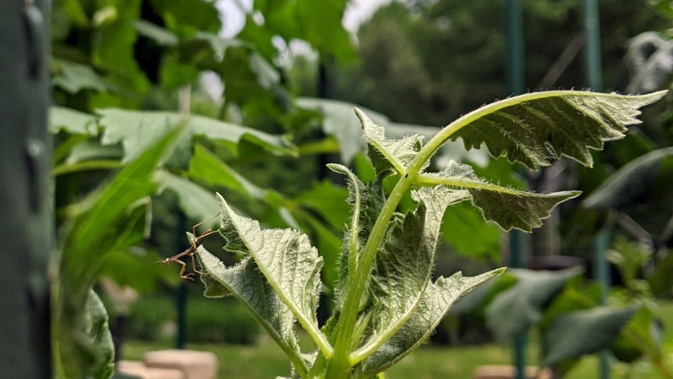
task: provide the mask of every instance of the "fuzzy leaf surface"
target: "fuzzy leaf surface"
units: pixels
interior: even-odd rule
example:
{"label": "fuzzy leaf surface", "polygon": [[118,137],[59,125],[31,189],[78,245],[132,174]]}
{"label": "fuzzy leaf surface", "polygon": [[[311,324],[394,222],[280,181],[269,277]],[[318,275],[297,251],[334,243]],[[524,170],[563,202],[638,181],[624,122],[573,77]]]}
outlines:
{"label": "fuzzy leaf surface", "polygon": [[455,191],[441,186],[424,188],[411,194],[419,204],[417,210],[395,220],[381,251],[377,254],[377,264],[372,277],[371,288],[374,305],[372,320],[373,336],[364,349],[380,346],[399,329],[413,314],[431,277],[436,249],[438,244],[443,214],[448,206],[464,199],[464,191]]}
{"label": "fuzzy leaf surface", "polygon": [[423,136],[416,134],[411,135],[398,139],[386,139],[384,128],[376,124],[363,112],[356,108],[356,113],[362,124],[363,134],[367,147],[367,154],[378,174],[391,170],[397,173],[403,173],[408,163],[415,158],[423,143]]}
{"label": "fuzzy leaf surface", "polygon": [[478,177],[474,172],[471,166],[454,161],[450,161],[444,169],[438,173],[426,173],[421,175],[419,179],[423,184],[440,184],[455,188],[466,189],[471,196],[473,204],[479,209],[486,220],[494,222],[504,229],[509,231],[513,228],[529,231],[542,225],[542,220],[550,216],[552,210],[557,204],[580,195],[579,191],[565,191],[548,194],[540,194],[513,189],[496,185]]}
{"label": "fuzzy leaf surface", "polygon": [[[343,301],[347,291],[349,273],[354,272],[360,254],[366,243],[372,228],[385,202],[385,196],[379,180],[375,180],[372,184],[365,184],[352,172],[344,166],[336,164],[329,164],[328,168],[337,173],[345,175],[348,186],[349,196],[347,200],[352,210],[351,218],[344,233],[343,251],[340,258],[339,280],[336,289],[336,302],[339,309],[343,306]],[[367,299],[362,299],[361,303],[365,303]]]}
{"label": "fuzzy leaf surface", "polygon": [[266,279],[253,259],[249,256],[233,267],[225,267],[222,261],[206,250],[203,246],[199,246],[197,253],[202,270],[208,275],[201,275],[201,280],[205,286],[204,297],[220,297],[232,295],[244,303],[253,313],[270,335],[289,357],[297,370],[302,370],[303,362],[297,338],[293,328],[294,322],[294,317],[290,309],[284,304]]}
{"label": "fuzzy leaf surface", "polygon": [[549,166],[550,162],[565,155],[587,166],[591,166],[593,162],[589,149],[601,150],[605,142],[623,137],[627,126],[641,123],[637,118],[640,113],[639,108],[657,101],[665,95],[666,91],[655,92],[646,95],[632,96],[575,91],[550,91],[521,95],[487,105],[460,118],[446,127],[458,129],[451,139],[462,138],[466,148],[478,148],[484,143],[490,152],[495,157],[506,155],[511,162],[519,162],[532,169]]}
{"label": "fuzzy leaf surface", "polygon": [[227,241],[226,250],[252,257],[256,265],[270,285],[284,303],[292,312],[306,330],[315,338],[324,337],[319,330],[316,313],[317,303],[321,286],[320,273],[323,262],[317,251],[311,244],[307,236],[291,229],[268,229],[262,230],[258,221],[237,215],[233,211],[222,197],[218,194],[221,211],[221,227],[220,232]]}
{"label": "fuzzy leaf surface", "polygon": [[502,273],[504,269],[498,269],[473,277],[463,277],[461,273],[455,274],[448,278],[440,277],[433,283],[428,284],[419,304],[412,315],[400,330],[374,353],[365,360],[362,368],[364,372],[372,375],[390,367],[407,355],[422,343],[433,331],[453,304],[462,296],[481,283]]}

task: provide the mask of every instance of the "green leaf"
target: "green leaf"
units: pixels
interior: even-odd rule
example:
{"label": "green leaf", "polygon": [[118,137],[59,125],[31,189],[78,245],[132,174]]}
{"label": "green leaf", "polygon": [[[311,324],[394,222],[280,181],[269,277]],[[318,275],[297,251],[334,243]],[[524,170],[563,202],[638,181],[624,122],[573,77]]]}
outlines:
{"label": "green leaf", "polygon": [[578,268],[555,272],[543,271],[539,272],[517,269],[513,269],[507,272],[516,276],[518,280],[515,285],[499,294],[486,309],[487,324],[500,340],[510,339],[517,334],[526,331],[528,327],[539,321],[546,306],[552,299],[562,291],[569,279],[582,273]]}
{"label": "green leaf", "polygon": [[53,106],[49,110],[50,121],[49,124],[49,130],[52,134],[56,134],[61,130],[74,134],[78,134],[92,136],[96,136],[98,133],[96,121],[96,116],[63,107]]}
{"label": "green leaf", "polygon": [[272,152],[288,154],[294,153],[293,147],[281,137],[272,135],[239,125],[227,123],[201,116],[189,116],[171,112],[131,111],[111,108],[98,111],[101,116],[100,123],[104,128],[102,143],[107,144],[122,143],[126,154],[125,161],[132,160],[164,134],[171,125],[186,123],[188,137],[203,136],[215,140],[228,142],[236,146],[243,140],[248,141]]}
{"label": "green leaf", "polygon": [[479,259],[489,259],[493,261],[498,262],[500,258],[500,245],[501,233],[499,228],[495,225],[485,222],[482,213],[471,205],[466,202],[462,202],[452,206],[444,215],[444,219],[442,223],[442,236],[443,240],[454,248],[457,252]]}
{"label": "green leaf", "polygon": [[191,220],[204,220],[211,219],[218,213],[219,209],[218,203],[213,199],[212,192],[192,182],[187,179],[170,173],[166,171],[157,172],[156,178],[161,184],[160,191],[169,190],[176,194],[180,207]]}
{"label": "green leaf", "polygon": [[160,14],[166,22],[169,29],[182,36],[190,36],[198,31],[202,31],[217,32],[221,30],[222,26],[218,10],[214,1],[200,0],[175,0],[169,1],[151,0],[152,7]]}
{"label": "green leaf", "polygon": [[[662,343],[662,325],[652,310],[647,307],[641,307],[635,314],[628,323],[622,330],[616,342],[622,342],[622,348],[621,352],[624,352],[624,347],[628,347],[628,350],[636,350],[647,357],[655,363],[659,362],[665,364],[662,360],[666,357]],[[619,351],[617,346],[614,345],[610,348],[614,351]]]}
{"label": "green leaf", "polygon": [[349,209],[343,205],[348,195],[348,191],[343,187],[335,185],[331,180],[324,180],[298,196],[294,200],[303,206],[308,207],[315,211],[330,224],[329,225],[340,231],[346,223],[349,217]]}
{"label": "green leaf", "polygon": [[136,20],[133,24],[138,34],[151,39],[155,41],[158,45],[162,46],[166,46],[173,47],[177,46],[180,42],[177,36],[169,31],[157,25],[146,20]]}
{"label": "green leaf", "polygon": [[594,309],[574,312],[557,318],[551,324],[544,337],[544,342],[548,349],[542,360],[542,366],[552,366],[566,359],[579,357],[583,355],[597,352],[609,346],[636,312],[638,308],[614,309],[602,307]]}
{"label": "green leaf", "polygon": [[322,260],[317,251],[311,244],[307,236],[291,229],[261,229],[258,221],[249,219],[235,214],[222,197],[218,193],[218,200],[220,204],[222,225],[220,231],[222,235],[227,241],[226,250],[252,257],[266,280],[283,302],[292,312],[306,331],[311,335],[322,350],[330,349],[325,337],[318,327],[316,312],[318,298],[321,286],[320,275]]}
{"label": "green leaf", "polygon": [[[341,162],[347,164],[351,162],[356,154],[363,149],[362,134],[362,129],[359,123],[353,119],[353,104],[335,100],[322,99],[316,98],[298,98],[297,105],[303,108],[319,110],[323,114],[322,129],[325,134],[334,136],[339,143]],[[368,115],[375,119],[378,123],[383,124],[387,123],[387,119],[382,115],[370,110],[366,110]]]}
{"label": "green leaf", "polygon": [[490,153],[495,157],[506,155],[511,162],[519,162],[532,169],[548,166],[550,162],[564,155],[574,159],[586,166],[591,166],[593,162],[589,149],[601,150],[604,142],[622,138],[627,126],[641,123],[636,117],[640,114],[639,108],[657,101],[665,95],[666,90],[645,95],[631,96],[575,91],[550,91],[521,95],[487,105],[460,118],[446,127],[453,132],[451,139],[462,138],[467,148],[478,148],[483,142],[488,148]]}
{"label": "green leaf", "polygon": [[[107,312],[103,303],[96,293],[90,289],[85,308],[86,322],[85,331],[90,342],[96,350],[97,361],[92,365],[87,367],[90,377],[95,378],[110,378],[113,374],[115,365],[114,360],[115,351],[109,327]],[[80,370],[80,375],[84,374]]]}
{"label": "green leaf", "polygon": [[259,200],[264,200],[268,191],[255,185],[230,167],[215,154],[208,150],[202,145],[198,143],[194,147],[194,155],[190,161],[189,172],[190,177],[196,179],[201,180],[213,185],[218,185],[232,190],[247,197]]}
{"label": "green leaf", "polygon": [[111,182],[92,194],[78,207],[74,209],[76,214],[65,233],[62,246],[63,254],[61,270],[66,272],[75,281],[85,283],[94,276],[108,253],[120,248],[119,232],[129,228],[129,217],[136,218],[140,216],[133,213],[136,208],[144,204],[137,202],[153,194],[157,187],[152,175],[161,161],[168,153],[184,129],[174,127],[161,137],[158,141],[135,160],[126,166]]}
{"label": "green leaf", "polygon": [[[338,164],[327,164],[328,168],[337,173],[346,175],[348,184],[349,196],[347,200],[352,209],[351,219],[344,232],[343,247],[340,261],[339,280],[336,290],[336,297],[337,309],[342,308],[344,299],[347,293],[348,279],[349,275],[355,271],[360,255],[378,215],[382,209],[385,199],[380,180],[375,180],[372,184],[366,185],[346,167]],[[362,303],[367,302],[363,298]]]}
{"label": "green leaf", "polygon": [[426,185],[435,185],[439,184],[455,188],[467,189],[472,198],[473,204],[482,211],[483,216],[486,220],[494,222],[507,231],[515,228],[530,232],[533,228],[541,226],[543,219],[549,217],[553,208],[558,204],[569,199],[579,196],[579,191],[566,191],[547,194],[540,194],[517,190],[492,184],[476,176],[472,168],[468,165],[450,161],[447,166],[440,173],[428,173],[420,175],[419,182]]}
{"label": "green leaf", "polygon": [[376,266],[372,274],[370,288],[373,305],[372,314],[372,337],[361,349],[363,357],[368,351],[372,353],[398,331],[412,315],[419,303],[432,274],[436,249],[439,241],[440,228],[443,214],[447,207],[454,202],[462,200],[461,194],[440,186],[413,191],[412,196],[419,203],[418,210],[392,220],[388,236],[382,248],[378,253]]}
{"label": "green leaf", "polygon": [[294,317],[290,309],[279,297],[266,279],[250,255],[233,267],[225,267],[222,261],[207,251],[203,246],[199,246],[197,253],[202,269],[208,275],[201,275],[200,277],[206,288],[204,293],[205,297],[219,297],[232,295],[239,299],[248,307],[274,340],[288,356],[298,372],[306,372],[306,364],[302,358],[296,334],[293,329]]}
{"label": "green leaf", "polygon": [[[367,154],[377,172],[382,173],[388,171],[395,173],[405,173],[407,164],[416,157],[422,146],[423,142],[423,137],[419,135],[412,135],[399,139],[386,139],[384,128],[376,124],[363,112],[356,108],[356,114],[360,120],[362,125],[364,139],[367,145]],[[429,160],[423,166],[429,165]]]}
{"label": "green leaf", "polygon": [[220,204],[222,225],[220,230],[227,242],[225,249],[232,252],[251,256],[274,289],[306,328],[317,328],[317,321],[315,313],[320,286],[319,274],[322,262],[315,248],[311,246],[307,237],[291,229],[274,229],[262,230],[258,222],[235,214],[222,197],[218,193],[218,200]]}
{"label": "green leaf", "polygon": [[440,277],[433,283],[429,283],[420,302],[412,316],[398,332],[372,355],[364,361],[363,371],[370,375],[380,372],[392,366],[420,345],[434,330],[453,304],[463,295],[467,293],[481,283],[502,273],[505,269],[498,269],[473,277],[463,277],[459,272],[449,278]]}
{"label": "green leaf", "polygon": [[638,158],[632,161],[623,167],[610,177],[588,197],[583,202],[583,206],[605,211],[606,210],[617,208],[625,204],[632,202],[635,197],[642,195],[643,191],[649,188],[657,178],[664,160],[673,156],[673,147],[653,151]]}
{"label": "green leaf", "polygon": [[52,58],[51,62],[53,75],[52,82],[52,86],[60,88],[71,94],[76,94],[82,90],[105,91],[109,91],[114,88],[109,82],[99,75],[89,66],[79,64],[56,58]]}
{"label": "green leaf", "polygon": [[518,280],[516,277],[508,272],[505,272],[496,279],[489,280],[478,286],[472,291],[460,298],[448,312],[448,316],[456,316],[466,314],[475,314],[482,317],[485,309],[496,296],[501,292],[515,285]]}

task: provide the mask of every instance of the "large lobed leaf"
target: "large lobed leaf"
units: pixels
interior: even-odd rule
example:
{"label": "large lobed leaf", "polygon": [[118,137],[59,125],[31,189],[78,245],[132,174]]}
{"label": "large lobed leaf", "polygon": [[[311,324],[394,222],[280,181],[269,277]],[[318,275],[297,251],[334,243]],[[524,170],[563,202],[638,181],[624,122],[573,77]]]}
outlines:
{"label": "large lobed leaf", "polygon": [[655,102],[665,96],[666,90],[645,95],[633,96],[595,93],[582,91],[551,91],[526,94],[487,105],[460,118],[446,127],[459,129],[451,138],[462,138],[467,148],[477,148],[485,144],[493,156],[506,155],[511,162],[519,162],[532,169],[548,166],[550,162],[564,155],[574,159],[586,166],[591,166],[593,162],[589,149],[602,150],[604,142],[622,138],[627,126],[641,123],[636,117],[642,113],[637,109]]}

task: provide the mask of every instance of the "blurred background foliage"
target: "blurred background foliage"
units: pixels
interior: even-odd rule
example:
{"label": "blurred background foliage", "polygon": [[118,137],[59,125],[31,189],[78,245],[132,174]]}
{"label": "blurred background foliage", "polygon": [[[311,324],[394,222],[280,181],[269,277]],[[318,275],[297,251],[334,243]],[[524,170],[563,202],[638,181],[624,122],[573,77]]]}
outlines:
{"label": "blurred background foliage", "polygon": [[[90,271],[86,278],[72,285],[93,286],[103,276],[142,292],[166,295],[179,281],[176,267],[167,268],[157,262],[188,247],[183,231],[217,214],[213,192],[219,191],[242,212],[270,227],[295,227],[307,233],[325,258],[325,294],[329,296],[347,213],[345,187],[325,170],[325,163],[337,161],[354,167],[363,178],[372,172],[362,153],[359,125],[352,112],[353,103],[362,107],[393,136],[414,133],[430,135],[460,115],[507,95],[503,3],[490,1],[424,0],[393,1],[381,7],[351,35],[341,24],[348,0],[257,0],[251,3],[232,1],[219,10],[217,2],[204,0],[53,0],[52,5],[52,72],[53,102],[51,127],[56,143],[54,158],[55,206],[60,233],[62,278]],[[438,166],[448,157],[469,162],[481,176],[503,184],[546,192],[568,189],[584,190],[584,199],[564,204],[540,232],[534,233],[531,256],[578,256],[586,267],[596,232],[608,225],[625,238],[640,243],[648,253],[632,259],[614,254],[616,284],[624,284],[631,299],[670,298],[673,284],[660,268],[673,267],[673,190],[667,180],[673,175],[671,100],[646,109],[643,124],[631,129],[626,139],[608,145],[604,152],[594,154],[594,169],[586,169],[566,160],[539,173],[524,172],[480,151],[465,152],[460,143],[447,146],[435,160]],[[668,1],[602,0],[600,6],[604,90],[624,92],[670,87],[666,61],[673,16]],[[585,88],[581,0],[524,1],[526,90]],[[458,206],[446,214],[443,226],[444,247],[438,263],[438,275],[462,269],[468,276],[507,262],[501,245],[504,235],[469,206]],[[213,330],[208,314],[217,313],[226,342],[251,343],[223,325],[239,325],[254,340],[255,330],[231,303],[220,304],[225,310],[211,310],[197,302],[190,306],[190,338],[201,338],[199,330]],[[155,338],[164,332],[158,327],[175,321],[164,300],[144,299],[121,313],[132,315],[128,330],[132,338]],[[153,146],[163,143],[162,159],[151,160],[136,200],[120,196],[131,189],[121,173]],[[245,20],[242,30],[224,36],[222,11],[240,14]],[[662,78],[655,85],[636,87],[637,78],[654,77],[653,70]],[[95,205],[98,212],[118,215],[103,225],[90,211]],[[102,226],[125,240],[97,238]],[[103,196],[116,178],[120,184],[115,196]],[[583,286],[573,281],[564,291],[582,292]],[[633,38],[652,30],[656,38],[642,41]],[[614,248],[626,254],[636,249],[625,243]],[[488,300],[474,305],[483,319]],[[165,138],[176,124],[184,130]],[[88,239],[92,243],[78,246],[72,241]],[[488,299],[512,284],[504,283]],[[625,271],[616,268],[637,261]],[[633,278],[646,278],[646,285]]]}

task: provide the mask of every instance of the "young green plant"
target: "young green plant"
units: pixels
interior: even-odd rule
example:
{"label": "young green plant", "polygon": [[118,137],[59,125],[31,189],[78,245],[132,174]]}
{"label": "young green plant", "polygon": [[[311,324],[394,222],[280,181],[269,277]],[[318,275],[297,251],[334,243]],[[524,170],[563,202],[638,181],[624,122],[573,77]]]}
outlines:
{"label": "young green plant", "polygon": [[[350,194],[351,219],[345,230],[331,318],[322,326],[317,323],[316,311],[321,285],[322,259],[305,234],[289,229],[263,229],[257,221],[236,214],[218,193],[222,221],[219,233],[227,240],[223,249],[243,256],[239,264],[229,267],[201,246],[196,246],[207,297],[236,296],[249,308],[287,355],[292,363],[291,378],[374,378],[419,346],[434,329],[454,302],[477,285],[499,274],[501,269],[473,277],[462,277],[461,273],[431,280],[442,217],[449,206],[468,200],[480,210],[485,220],[495,223],[505,230],[516,228],[527,232],[539,226],[557,204],[580,195],[576,190],[541,194],[500,186],[478,177],[469,165],[451,160],[440,172],[427,172],[432,155],[447,140],[461,138],[468,149],[485,145],[493,156],[505,156],[534,170],[546,166],[565,155],[589,167],[592,163],[591,149],[602,149],[604,142],[624,137],[627,126],[638,123],[639,108],[661,99],[665,91],[637,97],[576,91],[554,91],[526,94],[490,104],[460,118],[443,129],[426,143],[418,134],[395,140],[385,138],[384,129],[376,125],[360,110],[355,110],[362,123],[367,154],[377,173],[374,182],[364,183],[346,167],[338,164],[329,165],[330,169],[345,176]],[[299,348],[295,331],[297,322],[315,342],[318,350],[307,354]],[[417,205],[412,211],[401,211],[398,205],[408,193]],[[389,193],[384,189],[383,180],[396,181]]]}

